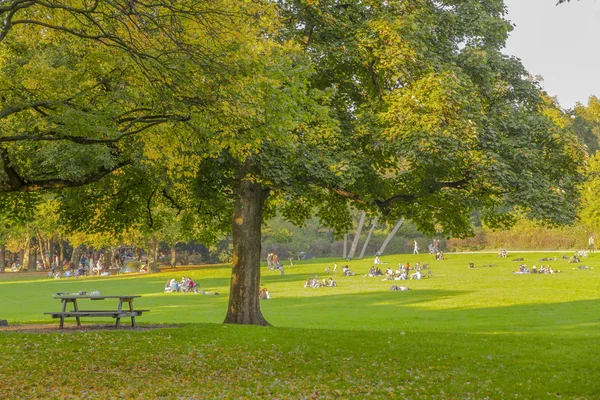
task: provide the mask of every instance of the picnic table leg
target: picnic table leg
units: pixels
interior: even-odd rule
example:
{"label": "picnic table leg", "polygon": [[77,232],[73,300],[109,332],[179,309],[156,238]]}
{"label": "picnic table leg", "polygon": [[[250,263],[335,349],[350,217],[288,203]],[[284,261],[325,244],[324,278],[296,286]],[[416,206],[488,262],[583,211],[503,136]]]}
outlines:
{"label": "picnic table leg", "polygon": [[135,316],[133,314],[133,308],[132,304],[133,302],[133,298],[131,299],[129,299],[129,311],[132,313],[131,318],[132,327],[135,327]]}
{"label": "picnic table leg", "polygon": [[62,305],[62,312],[60,318],[59,329],[63,329],[64,325],[64,314],[66,311],[66,309],[67,299],[61,299]]}
{"label": "picnic table leg", "polygon": [[121,297],[119,300],[118,311],[117,309],[118,313],[116,320],[116,326],[117,328],[120,327],[120,314],[122,311],[122,304],[123,300]]}
{"label": "picnic table leg", "polygon": [[[75,312],[79,311],[76,299],[73,299],[73,307]],[[76,316],[77,328],[81,327],[80,321],[80,317],[78,316]]]}

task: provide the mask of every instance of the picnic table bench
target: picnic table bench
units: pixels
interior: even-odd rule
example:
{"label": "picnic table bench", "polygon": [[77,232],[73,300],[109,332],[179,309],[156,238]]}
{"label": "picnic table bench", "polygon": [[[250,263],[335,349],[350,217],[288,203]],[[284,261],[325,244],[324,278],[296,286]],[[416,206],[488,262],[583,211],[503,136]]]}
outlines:
{"label": "picnic table bench", "polygon": [[[116,318],[116,327],[120,327],[120,318],[131,318],[131,326],[135,328],[135,317],[140,316],[145,312],[149,312],[151,310],[133,310],[133,300],[142,296],[136,295],[116,295],[112,296],[96,295],[54,295],[53,299],[60,299],[62,304],[62,311],[56,312],[46,312],[43,314],[48,314],[55,318],[60,318],[59,328],[63,329],[65,318],[70,317],[76,318],[77,326],[81,326],[80,317],[111,317]],[[95,301],[109,299],[118,299],[118,306],[117,310],[83,310],[79,309],[78,302],[76,302],[81,299],[89,299]],[[67,303],[73,304],[73,310],[67,311]],[[128,309],[123,310],[123,303],[128,303]]]}

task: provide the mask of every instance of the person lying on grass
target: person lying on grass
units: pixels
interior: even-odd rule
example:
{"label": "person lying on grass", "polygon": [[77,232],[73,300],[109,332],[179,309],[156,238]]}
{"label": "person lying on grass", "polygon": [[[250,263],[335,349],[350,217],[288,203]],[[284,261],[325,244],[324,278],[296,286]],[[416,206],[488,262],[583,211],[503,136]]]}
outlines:
{"label": "person lying on grass", "polygon": [[401,286],[392,285],[389,290],[392,291],[406,291],[411,290],[411,289],[407,287]]}

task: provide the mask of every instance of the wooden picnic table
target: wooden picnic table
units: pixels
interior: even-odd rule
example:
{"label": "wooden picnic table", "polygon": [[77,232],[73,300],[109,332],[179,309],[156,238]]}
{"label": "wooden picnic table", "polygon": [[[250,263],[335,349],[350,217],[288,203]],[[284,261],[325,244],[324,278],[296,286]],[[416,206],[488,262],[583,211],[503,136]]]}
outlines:
{"label": "wooden picnic table", "polygon": [[[52,296],[55,299],[60,299],[62,304],[62,311],[58,312],[46,312],[43,314],[48,314],[55,318],[60,318],[59,328],[62,329],[64,326],[64,319],[68,317],[75,317],[77,322],[77,327],[81,326],[80,317],[111,317],[116,318],[116,327],[120,327],[120,319],[123,317],[131,317],[131,326],[135,328],[135,316],[141,316],[143,312],[148,312],[151,310],[134,310],[133,305],[133,300],[141,295],[113,295],[109,296],[101,295],[57,295]],[[118,306],[116,310],[83,310],[79,309],[78,300],[87,299],[94,301],[109,299],[118,299]],[[73,310],[68,311],[67,306],[70,302],[73,306]],[[128,303],[128,309],[124,310],[123,303]]]}

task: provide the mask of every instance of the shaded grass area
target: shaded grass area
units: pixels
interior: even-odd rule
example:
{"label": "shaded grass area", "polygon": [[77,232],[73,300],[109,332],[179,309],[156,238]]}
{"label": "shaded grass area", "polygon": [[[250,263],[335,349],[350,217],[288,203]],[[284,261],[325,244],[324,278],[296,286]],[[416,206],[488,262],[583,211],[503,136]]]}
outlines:
{"label": "shaded grass area", "polygon": [[169,329],[140,333],[131,331],[50,335],[6,334],[2,336],[3,358],[1,362],[4,398],[363,398],[506,398],[596,398],[599,390],[597,379],[599,372],[597,338],[579,338],[576,343],[557,334],[541,335],[494,335],[421,332],[376,332],[223,326],[215,324],[191,324],[179,329]]}
{"label": "shaded grass area", "polygon": [[[137,307],[153,310],[139,319],[138,323],[159,324],[177,323],[182,327],[147,331],[97,331],[54,333],[46,335],[0,331],[0,394],[2,398],[366,398],[564,398],[596,399],[599,393],[600,285],[598,260],[595,254],[582,262],[591,268],[582,271],[563,260],[551,261],[553,268],[564,271],[554,275],[513,275],[519,263],[510,259],[523,256],[529,268],[547,253],[536,253],[500,259],[492,254],[451,254],[446,261],[434,261],[428,256],[399,255],[381,258],[395,268],[398,262],[429,262],[435,278],[416,281],[388,281],[364,277],[371,260],[349,262],[357,277],[334,276],[340,286],[335,288],[303,289],[304,280],[333,266],[334,259],[295,263],[295,268],[286,268],[286,276],[263,268],[262,284],[268,287],[273,299],[261,303],[264,315],[275,327],[246,327],[221,325],[228,302],[229,268],[204,268],[166,271],[160,274],[72,280],[56,280],[8,273],[0,278],[0,318],[13,323],[56,322],[41,313],[59,310],[59,302],[50,298],[53,293],[99,290],[103,294],[141,294]],[[196,280],[203,289],[220,292],[219,296],[161,293],[166,279],[173,277],[180,279],[182,274]],[[389,292],[392,283],[412,287],[409,292]],[[497,266],[467,269],[468,262]],[[111,319],[98,319],[93,323],[112,323]],[[338,268],[347,263],[338,260]]]}

